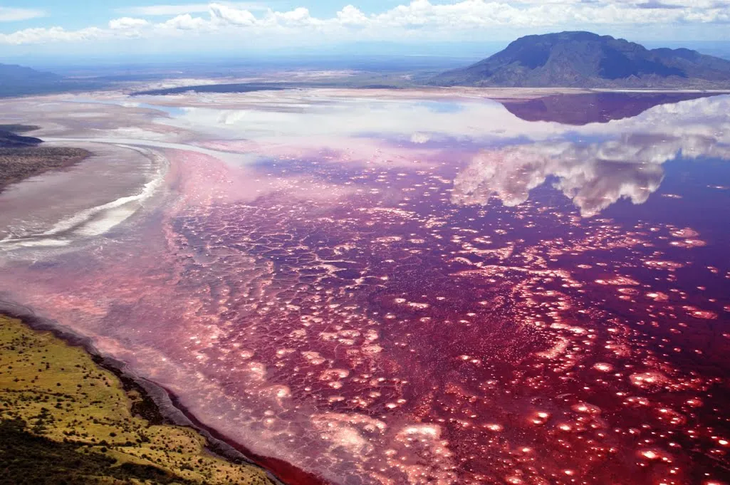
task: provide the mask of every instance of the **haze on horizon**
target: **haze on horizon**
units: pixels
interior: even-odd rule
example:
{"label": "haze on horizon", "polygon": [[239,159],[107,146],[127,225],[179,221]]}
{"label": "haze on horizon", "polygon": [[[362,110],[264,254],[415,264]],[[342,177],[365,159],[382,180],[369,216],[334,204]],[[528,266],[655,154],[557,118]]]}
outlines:
{"label": "haze on horizon", "polygon": [[447,2],[432,0],[317,0],[278,0],[243,2],[172,1],[166,4],[148,0],[112,0],[105,2],[34,0],[14,1],[0,7],[0,63],[47,58],[115,59],[151,56],[222,56],[238,54],[297,53],[345,53],[351,50],[366,54],[399,54],[472,56],[484,45],[503,45],[519,36],[566,30],[587,30],[647,44],[673,46],[703,44],[709,48],[715,43],[730,41],[730,0],[597,0],[589,2],[578,0],[533,0],[511,1],[467,0]]}

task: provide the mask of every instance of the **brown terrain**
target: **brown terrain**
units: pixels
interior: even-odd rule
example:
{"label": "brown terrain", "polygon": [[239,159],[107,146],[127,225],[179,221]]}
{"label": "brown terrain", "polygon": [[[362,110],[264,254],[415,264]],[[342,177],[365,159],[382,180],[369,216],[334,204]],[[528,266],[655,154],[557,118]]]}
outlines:
{"label": "brown terrain", "polygon": [[642,45],[609,36],[602,36],[589,32],[561,32],[542,35],[525,36],[513,42],[504,50],[471,66],[442,73],[431,80],[431,84],[442,86],[564,87],[605,88],[728,89],[730,82],[730,60],[706,55],[687,49],[647,49]]}
{"label": "brown terrain", "polygon": [[30,177],[41,174],[48,171],[61,169],[69,167],[88,157],[91,153],[86,150],[77,148],[57,147],[49,147],[41,146],[42,140],[32,137],[18,135],[17,133],[35,130],[39,127],[24,125],[0,125],[0,193],[9,185]]}

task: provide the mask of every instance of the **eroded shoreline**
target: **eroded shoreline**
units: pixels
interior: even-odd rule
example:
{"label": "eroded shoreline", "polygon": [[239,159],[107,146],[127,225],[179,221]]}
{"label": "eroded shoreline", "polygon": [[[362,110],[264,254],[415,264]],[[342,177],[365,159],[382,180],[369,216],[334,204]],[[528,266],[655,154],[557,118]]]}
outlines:
{"label": "eroded shoreline", "polygon": [[277,474],[263,465],[261,461],[266,459],[262,457],[253,458],[245,453],[245,448],[236,443],[230,443],[220,434],[196,420],[194,416],[182,407],[174,394],[151,381],[128,371],[123,362],[104,355],[96,349],[90,339],[79,335],[67,328],[39,316],[30,308],[0,299],[0,316],[18,320],[34,332],[48,332],[72,347],[78,347],[88,354],[97,366],[112,373],[118,378],[126,392],[135,391],[141,396],[141,400],[133,405],[133,412],[141,416],[153,425],[169,425],[189,428],[206,439],[205,449],[214,456],[219,457],[234,465],[244,464],[256,467],[264,471],[268,480],[277,485],[281,485],[301,482],[283,481],[278,477],[282,475],[304,477],[311,480],[305,483],[315,483],[309,475],[284,462],[270,461],[284,472]]}
{"label": "eroded shoreline", "polygon": [[23,148],[0,148],[0,193],[12,185],[32,177],[44,174],[51,171],[64,170],[80,163],[90,157],[92,153],[84,149],[56,147],[25,147]]}

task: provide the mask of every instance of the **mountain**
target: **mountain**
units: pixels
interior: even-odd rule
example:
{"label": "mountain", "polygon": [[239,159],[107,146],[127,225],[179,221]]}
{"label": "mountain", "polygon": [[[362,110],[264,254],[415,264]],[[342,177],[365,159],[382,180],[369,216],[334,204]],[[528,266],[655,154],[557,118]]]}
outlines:
{"label": "mountain", "polygon": [[693,50],[663,48],[650,50],[636,43],[588,32],[563,32],[543,35],[534,35],[523,37],[513,42],[504,50],[486,59],[465,68],[448,71],[433,78],[430,84],[445,86],[545,87],[623,88],[730,88],[730,61],[701,54]]}
{"label": "mountain", "polygon": [[0,64],[0,97],[43,93],[59,91],[63,77],[51,73],[38,71],[31,68],[16,65]]}

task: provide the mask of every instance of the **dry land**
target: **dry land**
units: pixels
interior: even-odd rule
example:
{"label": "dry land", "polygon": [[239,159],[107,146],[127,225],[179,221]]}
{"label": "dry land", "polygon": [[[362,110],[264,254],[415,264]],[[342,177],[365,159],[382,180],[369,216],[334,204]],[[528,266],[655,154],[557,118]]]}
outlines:
{"label": "dry land", "polygon": [[0,316],[0,484],[222,484],[267,485],[272,483],[263,470],[246,463],[232,463],[207,452],[206,440],[193,429],[165,424],[153,424],[155,412],[148,399],[139,388],[124,384],[111,372],[100,367],[84,349],[67,344],[50,333],[34,331],[18,320]]}
{"label": "dry land", "polygon": [[23,148],[0,148],[0,192],[9,185],[30,177],[38,175],[48,171],[66,168],[76,164],[90,155],[88,151],[76,148],[54,147],[25,147]]}

